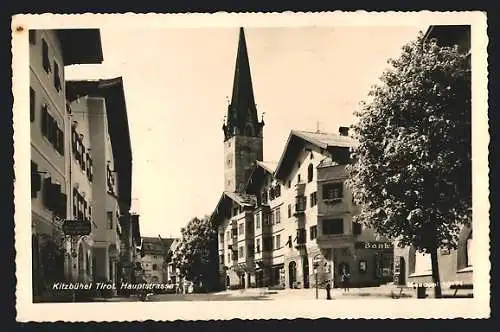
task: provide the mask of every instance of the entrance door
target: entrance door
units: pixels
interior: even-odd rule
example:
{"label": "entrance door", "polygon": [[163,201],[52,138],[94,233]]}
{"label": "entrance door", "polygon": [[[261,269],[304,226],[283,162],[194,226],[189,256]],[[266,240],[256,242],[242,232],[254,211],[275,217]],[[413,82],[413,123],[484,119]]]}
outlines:
{"label": "entrance door", "polygon": [[294,286],[296,282],[296,265],[295,261],[293,261],[289,263],[289,288],[294,288]]}
{"label": "entrance door", "polygon": [[306,256],[304,257],[303,258],[303,280],[304,288],[309,288],[309,261],[307,256]]}

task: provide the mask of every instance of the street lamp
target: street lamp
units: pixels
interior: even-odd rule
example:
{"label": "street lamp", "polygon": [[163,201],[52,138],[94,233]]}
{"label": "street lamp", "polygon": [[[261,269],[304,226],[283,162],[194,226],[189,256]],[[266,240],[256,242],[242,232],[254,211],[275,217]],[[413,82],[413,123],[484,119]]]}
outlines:
{"label": "street lamp", "polygon": [[315,276],[315,283],[316,299],[318,299],[318,268],[320,260],[320,254],[318,254],[314,256],[313,261],[314,270]]}

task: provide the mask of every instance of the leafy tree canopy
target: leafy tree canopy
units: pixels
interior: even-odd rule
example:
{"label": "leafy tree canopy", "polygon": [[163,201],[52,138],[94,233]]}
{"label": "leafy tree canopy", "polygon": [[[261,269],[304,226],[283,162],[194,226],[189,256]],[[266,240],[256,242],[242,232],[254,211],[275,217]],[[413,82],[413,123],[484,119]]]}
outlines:
{"label": "leafy tree canopy", "polygon": [[399,240],[400,245],[414,245],[419,251],[430,252],[440,247],[455,248],[460,226],[467,222],[471,205],[471,83],[470,58],[455,47],[441,47],[434,41],[425,41],[421,32],[416,40],[405,45],[399,58],[387,60],[392,67],[384,72],[381,78],[381,84],[373,86],[369,94],[371,102],[362,102],[359,111],[354,114],[359,118],[357,124],[353,126],[354,137],[359,143],[352,151],[353,163],[347,168],[351,179],[347,182],[353,189],[355,201],[363,207],[356,219],[376,229],[380,234]]}

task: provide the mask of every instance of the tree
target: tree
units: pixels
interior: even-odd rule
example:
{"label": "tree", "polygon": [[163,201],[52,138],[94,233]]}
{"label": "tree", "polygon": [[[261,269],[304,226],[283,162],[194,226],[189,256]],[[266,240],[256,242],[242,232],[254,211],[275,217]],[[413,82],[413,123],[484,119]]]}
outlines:
{"label": "tree", "polygon": [[173,254],[172,259],[176,268],[178,268],[182,276],[198,285],[201,282],[205,290],[213,290],[218,284],[218,264],[217,231],[215,226],[210,223],[210,218],[206,216],[200,219],[196,217],[190,220],[184,229],[182,229],[182,234],[180,242]]}
{"label": "tree", "polygon": [[361,109],[354,114],[359,118],[353,129],[358,144],[352,151],[353,163],[347,167],[350,177],[348,184],[353,190],[355,202],[361,205],[361,212],[355,219],[374,228],[378,233],[398,241],[399,246],[414,246],[418,252],[431,253],[432,275],[435,286],[435,297],[441,297],[437,252],[439,248],[456,249],[460,226],[469,223],[469,209],[471,205],[471,95],[470,59],[456,47],[441,47],[434,41],[426,41],[421,32],[416,40],[405,45],[399,58],[387,60],[393,66],[381,76],[381,84],[373,86],[369,94],[371,102],[361,102]]}

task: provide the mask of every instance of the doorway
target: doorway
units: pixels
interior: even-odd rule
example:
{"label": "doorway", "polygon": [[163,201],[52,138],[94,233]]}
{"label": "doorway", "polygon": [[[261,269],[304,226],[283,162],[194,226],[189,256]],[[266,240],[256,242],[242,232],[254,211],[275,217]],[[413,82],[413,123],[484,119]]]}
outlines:
{"label": "doorway", "polygon": [[308,256],[304,256],[303,259],[303,278],[304,288],[309,288],[309,263]]}
{"label": "doorway", "polygon": [[296,263],[297,262],[293,261],[289,263],[289,288],[295,288],[297,274],[296,271]]}

